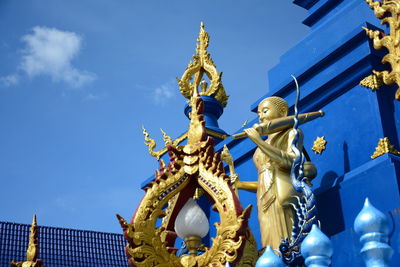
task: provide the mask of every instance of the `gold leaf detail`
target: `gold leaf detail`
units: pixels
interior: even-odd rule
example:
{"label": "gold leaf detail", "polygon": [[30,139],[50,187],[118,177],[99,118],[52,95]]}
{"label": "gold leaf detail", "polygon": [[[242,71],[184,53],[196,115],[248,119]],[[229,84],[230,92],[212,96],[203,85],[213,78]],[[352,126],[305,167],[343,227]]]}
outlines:
{"label": "gold leaf detail", "polygon": [[399,156],[400,156],[400,152],[393,147],[395,146],[392,145],[387,137],[379,139],[378,145],[374,153],[371,157],[371,159],[374,159],[384,154],[389,153]]}

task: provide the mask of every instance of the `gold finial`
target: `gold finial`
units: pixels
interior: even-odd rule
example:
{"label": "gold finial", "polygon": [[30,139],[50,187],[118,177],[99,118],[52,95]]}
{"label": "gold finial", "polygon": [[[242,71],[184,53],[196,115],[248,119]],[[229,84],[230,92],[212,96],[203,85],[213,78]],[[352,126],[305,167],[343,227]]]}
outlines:
{"label": "gold finial", "polygon": [[[196,53],[193,57],[193,61],[189,63],[181,79],[176,78],[180,87],[180,91],[185,98],[190,99],[193,94],[193,90],[198,88],[199,86],[203,89],[200,95],[205,95],[214,97],[218,101],[225,107],[227,104],[228,96],[227,96],[221,80],[222,74],[218,72],[214,63],[207,49],[209,42],[209,34],[204,29],[204,24],[201,22],[200,28],[200,32],[197,40]],[[210,81],[208,88],[201,83],[204,73],[206,74]]]}
{"label": "gold finial", "polygon": [[161,131],[163,135],[163,139],[165,143],[165,146],[169,145],[167,144],[172,144],[172,138],[165,133],[167,132],[162,131],[164,130],[160,128]]}
{"label": "gold finial", "polygon": [[371,159],[374,159],[384,154],[389,153],[399,156],[400,156],[400,152],[396,150],[387,137],[379,139],[378,146],[377,145],[376,150],[374,153],[371,157]]}
{"label": "gold finial", "polygon": [[[391,67],[392,71],[379,71],[373,70],[373,73],[361,81],[360,85],[367,87],[373,90],[377,90],[382,84],[391,85],[396,84],[400,87],[400,60],[399,62],[400,54],[398,37],[400,34],[400,27],[398,27],[400,19],[400,0],[385,0],[381,1],[365,0],[369,7],[374,10],[375,16],[380,19],[382,24],[387,24],[391,32],[387,35],[378,30],[371,30],[363,27],[368,37],[373,40],[373,45],[375,49],[379,50],[383,48],[387,48],[388,54],[384,56],[381,62],[384,64],[388,63]],[[400,88],[398,88],[395,94],[395,99],[400,100]]]}
{"label": "gold finial", "polygon": [[36,261],[38,254],[38,245],[37,234],[38,236],[37,227],[38,229],[37,224],[36,215],[33,216],[32,224],[30,230],[29,242],[26,256],[28,261]]}
{"label": "gold finial", "polygon": [[160,157],[161,156],[158,152],[154,151],[154,149],[156,146],[156,141],[148,136],[150,135],[142,124],[142,130],[145,140],[145,145],[148,146],[148,150],[150,155],[157,158],[158,161]]}
{"label": "gold finial", "polygon": [[36,215],[33,216],[32,224],[30,228],[29,242],[26,254],[26,261],[22,262],[15,262],[13,261],[9,264],[13,267],[43,267],[42,262],[38,257],[39,251],[38,232],[38,228],[37,224]]}
{"label": "gold finial", "polygon": [[326,138],[323,136],[321,137],[317,137],[313,144],[312,150],[313,150],[315,154],[322,154],[322,153],[326,148],[327,141],[323,138]]}

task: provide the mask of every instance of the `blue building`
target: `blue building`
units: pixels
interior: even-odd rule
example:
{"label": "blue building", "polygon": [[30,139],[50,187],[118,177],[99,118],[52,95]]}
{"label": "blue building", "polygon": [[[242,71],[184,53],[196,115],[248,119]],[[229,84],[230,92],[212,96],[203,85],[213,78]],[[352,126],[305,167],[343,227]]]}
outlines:
{"label": "blue building", "polygon": [[[251,105],[250,109],[255,112],[261,100],[272,95],[284,98],[288,102],[292,115],[296,94],[296,90],[291,75],[296,77],[300,85],[302,95],[298,107],[300,113],[323,110],[326,116],[300,126],[305,135],[304,146],[318,170],[318,176],[313,182],[313,189],[316,195],[318,212],[322,230],[333,241],[334,253],[331,266],[364,266],[360,253],[361,247],[358,236],[353,229],[354,220],[361,209],[367,196],[378,209],[385,213],[390,219],[390,238],[394,253],[392,260],[393,267],[400,264],[400,237],[396,227],[400,222],[399,175],[399,156],[389,152],[372,159],[380,139],[387,138],[395,148],[400,148],[398,131],[399,123],[399,104],[394,98],[396,87],[383,86],[380,90],[374,91],[360,85],[360,81],[371,74],[372,70],[380,70],[385,69],[381,62],[384,52],[375,50],[363,27],[383,30],[388,34],[389,29],[382,25],[366,2],[359,0],[298,0],[293,3],[308,10],[308,17],[302,22],[312,30],[304,39],[281,56],[279,64],[269,70],[269,93],[261,97]],[[228,147],[234,159],[235,168],[242,181],[256,181],[257,172],[253,164],[252,157],[257,146],[247,138],[236,140],[215,134],[215,132],[224,133],[218,126],[217,120],[221,114],[222,106],[209,97],[203,97],[206,104],[205,112],[206,126],[216,141],[216,151],[222,151],[224,144]],[[314,140],[318,137],[324,137],[328,143],[325,151],[321,154],[310,153]],[[257,211],[253,208],[249,223],[260,247],[260,238]],[[256,206],[255,194],[240,190],[240,200],[244,208],[249,204]],[[205,201],[203,205],[212,223],[219,220],[219,215],[206,207]],[[215,228],[211,227],[208,238],[215,235]],[[251,127],[257,120],[255,113],[254,118],[246,127]],[[165,154],[162,159],[168,160]],[[184,111],[188,114],[188,106]],[[205,244],[210,245],[206,238]]]}

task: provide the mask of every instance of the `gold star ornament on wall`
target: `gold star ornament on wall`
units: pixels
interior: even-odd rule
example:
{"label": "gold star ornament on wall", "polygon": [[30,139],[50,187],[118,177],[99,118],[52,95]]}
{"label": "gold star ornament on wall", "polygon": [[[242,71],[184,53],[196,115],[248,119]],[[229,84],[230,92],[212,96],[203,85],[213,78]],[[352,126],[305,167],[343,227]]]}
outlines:
{"label": "gold star ornament on wall", "polygon": [[323,136],[321,137],[316,137],[318,138],[314,141],[312,149],[313,150],[315,154],[322,154],[322,153],[326,148],[327,141],[323,138],[326,138]]}

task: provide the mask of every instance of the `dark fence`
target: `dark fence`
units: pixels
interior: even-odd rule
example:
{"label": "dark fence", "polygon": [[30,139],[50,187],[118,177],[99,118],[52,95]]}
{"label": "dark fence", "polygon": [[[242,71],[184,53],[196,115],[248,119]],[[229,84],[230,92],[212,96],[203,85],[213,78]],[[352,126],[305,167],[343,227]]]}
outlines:
{"label": "dark fence", "polygon": [[[122,234],[108,233],[80,230],[53,227],[39,226],[39,258],[42,259],[46,267],[95,267],[100,266],[104,267],[111,266],[115,266],[128,267],[127,260],[124,249],[126,243]],[[0,222],[0,267],[9,266],[10,260],[21,261],[26,260],[26,251],[28,244],[30,225],[5,222]]]}

